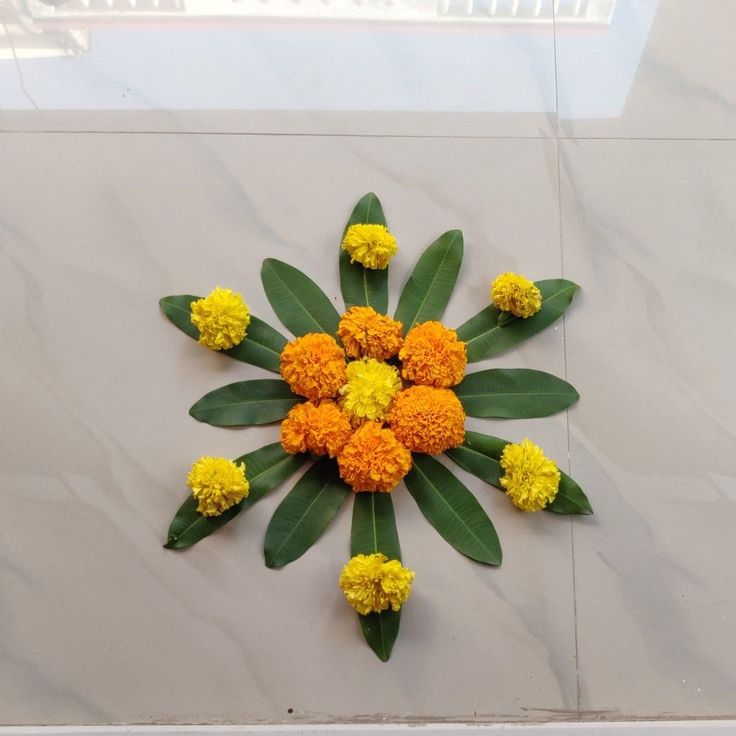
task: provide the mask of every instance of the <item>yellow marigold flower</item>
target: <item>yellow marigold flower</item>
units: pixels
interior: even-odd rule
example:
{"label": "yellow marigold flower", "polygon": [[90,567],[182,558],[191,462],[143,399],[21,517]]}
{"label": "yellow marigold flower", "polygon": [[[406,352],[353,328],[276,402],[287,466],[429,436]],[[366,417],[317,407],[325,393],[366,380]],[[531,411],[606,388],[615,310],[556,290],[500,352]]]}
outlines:
{"label": "yellow marigold flower", "polygon": [[280,373],[294,393],[304,396],[312,401],[336,396],[346,380],[346,367],[343,350],[339,347],[333,337],[324,333],[309,333],[285,345],[281,355]]}
{"label": "yellow marigold flower", "polygon": [[326,400],[317,405],[307,402],[293,406],[281,425],[281,444],[285,451],[291,454],[309,452],[315,455],[328,455],[334,458],[349,439],[353,431],[350,420],[333,401]]}
{"label": "yellow marigold flower", "polygon": [[502,452],[500,463],[504,473],[500,480],[501,485],[516,506],[526,512],[539,511],[552,502],[557,494],[561,475],[556,464],[545,456],[541,448],[525,438],[521,444],[507,444]]}
{"label": "yellow marigold flower", "polygon": [[533,282],[518,274],[508,272],[500,275],[491,284],[491,298],[496,307],[517,317],[527,318],[535,314],[542,308],[542,296],[540,291]]}
{"label": "yellow marigold flower", "polygon": [[399,611],[410,595],[415,573],[408,568],[402,566],[399,560],[389,560],[385,555],[379,553],[368,555],[359,554],[353,557],[344,567],[340,576],[339,584],[347,601],[353,609],[362,615],[385,611],[390,607],[394,611]]}
{"label": "yellow marigold flower", "polygon": [[397,251],[396,239],[384,225],[374,224],[354,224],[347,229],[342,242],[342,248],[350,254],[351,262],[358,262],[368,269],[386,269],[390,260]]}
{"label": "yellow marigold flower", "polygon": [[394,397],[401,390],[402,385],[398,370],[394,366],[371,359],[364,359],[351,362],[346,366],[347,383],[340,389],[341,399],[341,408],[358,423],[366,420],[375,421],[383,419]]}
{"label": "yellow marigold flower", "polygon": [[249,493],[249,483],[245,475],[245,463],[237,464],[230,460],[225,458],[203,456],[195,462],[187,477],[187,483],[192,490],[194,498],[198,500],[197,511],[206,516],[217,516],[247,497]]}
{"label": "yellow marigold flower", "polygon": [[354,432],[337,457],[340,475],[356,492],[365,491],[375,491],[390,492],[410,470],[412,462],[410,453],[397,439],[390,429],[382,428],[381,424],[376,422],[367,422]]}
{"label": "yellow marigold flower", "polygon": [[378,313],[371,307],[364,307],[356,306],[349,309],[341,318],[338,329],[338,335],[344,346],[346,354],[351,358],[366,357],[384,361],[397,354],[403,343],[402,323],[396,321],[385,315]]}
{"label": "yellow marigold flower", "polygon": [[456,385],[463,379],[467,363],[466,343],[457,340],[457,333],[436,321],[428,321],[413,327],[409,332],[399,353],[399,357],[402,362],[402,377],[417,384],[446,388]]}
{"label": "yellow marigold flower", "polygon": [[399,441],[411,451],[429,454],[437,454],[463,443],[465,432],[465,413],[457,396],[448,389],[417,385],[401,391],[395,398],[387,418],[389,424]]}
{"label": "yellow marigold flower", "polygon": [[229,349],[242,342],[245,336],[250,320],[249,308],[241,295],[229,289],[216,287],[207,297],[191,302],[191,321],[200,332],[198,342],[214,350],[224,350]]}

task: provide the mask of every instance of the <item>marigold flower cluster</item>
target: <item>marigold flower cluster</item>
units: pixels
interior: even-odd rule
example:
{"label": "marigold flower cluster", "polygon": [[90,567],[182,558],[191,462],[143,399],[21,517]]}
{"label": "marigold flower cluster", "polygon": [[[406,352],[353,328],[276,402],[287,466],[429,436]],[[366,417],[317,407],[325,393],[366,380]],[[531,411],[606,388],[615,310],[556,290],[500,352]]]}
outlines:
{"label": "marigold flower cluster", "polygon": [[456,332],[435,321],[429,321],[415,326],[409,333],[399,353],[399,357],[402,362],[402,376],[407,380],[423,385],[447,388],[458,384],[464,377],[467,364],[467,353],[465,343],[458,340]]}
{"label": "marigold flower cluster", "polygon": [[354,224],[348,228],[343,238],[342,247],[349,255],[352,263],[357,261],[366,269],[386,269],[397,250],[396,239],[384,225],[376,224]]}
{"label": "marigold flower cluster", "polygon": [[341,398],[341,408],[353,419],[355,424],[359,424],[366,420],[375,421],[383,420],[395,396],[403,388],[399,372],[394,366],[370,358],[351,361],[346,368],[347,382],[340,390]]}
{"label": "marigold flower cluster", "polygon": [[381,424],[376,422],[367,422],[354,432],[337,457],[341,478],[357,492],[366,491],[390,492],[410,470],[412,463],[411,454],[390,429],[383,428]]}
{"label": "marigold flower cluster", "polygon": [[408,568],[402,566],[400,560],[390,560],[382,553],[368,555],[360,554],[353,557],[344,567],[339,579],[339,585],[347,601],[354,610],[363,616],[373,613],[379,613],[390,608],[394,611],[399,611],[410,595],[415,573]]}
{"label": "marigold flower cluster", "polygon": [[541,448],[525,438],[520,444],[507,443],[499,460],[504,473],[499,482],[515,506],[527,512],[533,512],[541,510],[554,500],[558,492],[561,475],[556,464],[545,456]]}
{"label": "marigold flower cluster", "polygon": [[352,358],[364,357],[379,360],[387,360],[398,353],[403,343],[402,323],[394,320],[387,316],[377,312],[371,307],[356,306],[349,309],[340,320],[338,328],[338,335],[348,356]]}
{"label": "marigold flower cluster", "polygon": [[287,344],[281,354],[280,372],[282,377],[295,393],[314,401],[325,398],[334,398],[346,381],[346,367],[344,351],[337,344],[334,338],[324,333],[309,333]]}
{"label": "marigold flower cluster", "polygon": [[249,483],[245,475],[245,463],[237,464],[227,458],[204,456],[195,462],[187,477],[187,483],[192,490],[193,496],[198,502],[197,511],[206,516],[217,516],[247,497],[249,493]]}
{"label": "marigold flower cluster", "polygon": [[[435,321],[415,325],[403,340],[401,324],[369,307],[353,307],[340,319],[338,335],[345,346],[344,352],[332,337],[323,333],[305,335],[288,344],[281,354],[281,374],[293,391],[319,404],[310,403],[294,406],[282,424],[281,444],[288,453],[306,452],[336,456],[341,478],[356,491],[390,492],[410,470],[412,452],[437,454],[463,443],[465,414],[457,396],[447,388],[458,384],[463,378],[467,362],[466,347],[454,331]],[[400,368],[384,360],[398,355]],[[414,385],[404,386],[401,377]],[[346,363],[345,354],[355,359]]]}
{"label": "marigold flower cluster", "polygon": [[457,396],[451,390],[427,386],[415,385],[398,393],[387,418],[389,425],[400,442],[412,452],[437,454],[463,443],[465,432],[465,413]]}
{"label": "marigold flower cluster", "polygon": [[198,342],[216,351],[229,349],[239,344],[245,337],[247,328],[250,322],[250,312],[241,295],[229,289],[217,287],[207,297],[191,302],[191,321],[199,332]]}
{"label": "marigold flower cluster", "polygon": [[534,315],[542,308],[542,296],[540,290],[533,282],[518,274],[508,272],[500,275],[491,283],[491,298],[495,306],[502,311],[508,312],[519,318],[527,318]]}
{"label": "marigold flower cluster", "polygon": [[336,456],[348,441],[353,431],[349,418],[345,415],[333,401],[325,400],[317,404],[307,402],[294,406],[281,424],[281,444],[288,453],[293,454],[307,452],[317,455]]}

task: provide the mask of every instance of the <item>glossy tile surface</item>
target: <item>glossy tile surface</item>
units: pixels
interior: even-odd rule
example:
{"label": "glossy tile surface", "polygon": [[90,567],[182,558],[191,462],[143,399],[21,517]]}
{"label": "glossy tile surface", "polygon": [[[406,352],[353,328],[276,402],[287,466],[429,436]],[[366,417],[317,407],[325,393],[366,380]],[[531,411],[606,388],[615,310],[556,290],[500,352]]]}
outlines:
{"label": "glossy tile surface", "polygon": [[[54,8],[40,0],[0,0],[0,281],[5,299],[0,357],[3,529],[0,540],[0,724],[377,720],[549,720],[736,716],[735,564],[734,361],[736,162],[736,2],[722,0],[539,0],[233,3],[210,0],[71,0]],[[178,554],[160,547],[192,461],[203,453],[235,456],[276,439],[277,428],[226,430],[199,424],[187,415],[189,405],[210,389],[263,372],[209,353],[179,333],[158,311],[159,296],[233,284],[243,290],[254,312],[276,323],[258,279],[262,257],[275,256],[306,270],[339,304],[336,253],[345,218],[357,198],[370,189],[379,193],[401,245],[390,274],[393,299],[422,248],[447,228],[463,228],[466,260],[445,321],[456,326],[486,303],[489,279],[507,269],[543,279],[563,274],[583,287],[565,321],[493,364],[539,368],[570,379],[582,396],[568,417],[470,426],[513,439],[531,436],[583,485],[596,516],[574,519],[515,513],[500,495],[458,471],[493,517],[505,548],[503,567],[488,571],[452,551],[424,521],[408,493],[394,496],[405,559],[418,575],[391,661],[383,666],[367,648],[334,582],[348,553],[349,507],[305,558],[276,573],[262,566],[264,528],[288,484],[197,548]]]}
{"label": "glossy tile surface", "polygon": [[574,524],[578,635],[582,709],[615,715],[715,715],[732,712],[736,675],[736,643],[731,633],[736,612],[735,586],[736,458],[733,451],[736,404],[731,378],[736,353],[730,321],[736,307],[736,255],[728,240],[736,228],[736,191],[733,186],[736,143],[677,141],[579,141],[562,143],[564,268],[566,276],[584,285],[583,299],[566,320],[568,377],[584,398],[570,413],[572,473],[595,495],[598,513],[595,524]]}
{"label": "glossy tile surface", "polygon": [[[555,276],[560,268],[555,151],[553,142],[321,138],[58,134],[3,134],[0,151],[8,175],[2,178],[2,287],[13,316],[3,324],[2,385],[7,433],[2,484],[6,510],[1,544],[3,605],[0,689],[5,695],[2,718],[9,723],[195,722],[354,718],[553,719],[576,708],[570,521],[548,513],[531,517],[515,512],[501,494],[463,476],[492,514],[504,543],[505,562],[499,570],[480,567],[457,554],[429,527],[406,492],[395,494],[404,558],[417,572],[416,594],[405,608],[400,637],[389,665],[382,664],[362,641],[354,615],[341,598],[335,581],[348,554],[349,507],[305,557],[277,573],[264,568],[261,549],[266,524],[286,486],[193,550],[179,554],[161,549],[170,517],[186,494],[183,480],[191,462],[203,453],[233,457],[277,438],[277,428],[226,430],[199,424],[185,413],[192,402],[214,387],[264,372],[207,352],[177,331],[159,312],[156,299],[167,293],[205,292],[218,283],[242,287],[254,312],[276,323],[259,283],[260,261],[268,254],[308,270],[337,301],[337,245],[348,211],[366,189],[380,191],[390,223],[402,243],[390,273],[394,295],[422,248],[444,230],[463,225],[467,251],[459,287],[445,317],[456,325],[486,304],[489,272],[510,269]],[[531,434],[557,458],[566,458],[565,416],[527,422],[475,423],[515,440]],[[562,331],[551,329],[495,365],[537,366],[564,376]]]}
{"label": "glossy tile surface", "polygon": [[359,3],[348,0],[294,2],[283,0],[238,5],[224,0],[160,2],[118,2],[106,12],[104,4],[71,0],[55,9],[37,0],[31,0],[5,23],[28,96],[6,98],[0,91],[0,125],[5,129],[73,129],[134,130],[187,130],[203,124],[210,130],[325,133],[550,136],[554,130],[555,92],[552,0],[495,0],[477,4],[437,3],[432,0]]}
{"label": "glossy tile surface", "polygon": [[556,43],[560,135],[568,137],[621,138],[734,138],[736,129],[736,68],[732,51],[736,42],[736,4],[729,0],[616,0],[609,25],[600,25],[595,31],[558,25]]}

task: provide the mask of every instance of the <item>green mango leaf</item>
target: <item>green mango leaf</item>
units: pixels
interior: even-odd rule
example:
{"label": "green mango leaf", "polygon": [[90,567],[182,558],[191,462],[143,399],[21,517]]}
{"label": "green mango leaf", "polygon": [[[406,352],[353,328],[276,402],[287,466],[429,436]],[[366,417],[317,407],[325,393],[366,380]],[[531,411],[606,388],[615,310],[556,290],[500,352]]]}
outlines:
{"label": "green mango leaf", "polygon": [[246,475],[250,485],[248,497],[218,516],[208,517],[197,512],[197,501],[190,493],[177,512],[169,528],[165,548],[181,550],[190,547],[226,524],[238,514],[253,505],[267,493],[296,472],[304,463],[305,455],[288,455],[278,443],[273,443],[233,460],[236,464],[245,463]]}
{"label": "green mango leaf", "polygon": [[199,421],[216,426],[244,426],[265,424],[281,420],[295,404],[306,400],[294,394],[284,381],[273,379],[258,379],[232,383],[207,393],[190,408],[189,414]]}
{"label": "green mango leaf", "polygon": [[499,479],[503,473],[499,461],[504,448],[508,442],[504,440],[472,431],[466,431],[464,441],[461,446],[447,450],[445,454],[463,469],[484,481],[495,486],[499,486]]}
{"label": "green mango leaf", "polygon": [[[251,315],[251,320],[247,330],[245,339],[238,345],[228,350],[216,351],[242,362],[260,367],[279,374],[280,362],[280,354],[287,341],[285,337],[256,316]],[[195,340],[199,339],[199,332],[191,321],[191,303],[201,298],[193,295],[174,295],[161,298],[159,303],[164,313],[174,325]]]}
{"label": "green mango leaf", "polygon": [[510,418],[533,418],[549,416],[569,407],[579,399],[579,394],[569,383],[548,373],[529,369],[491,369],[466,375],[462,382],[454,389],[467,415],[477,417]]}
{"label": "green mango leaf", "polygon": [[455,285],[463,257],[463,236],[461,230],[451,230],[442,235],[424,251],[403,288],[395,315],[395,319],[402,322],[406,334],[415,323],[420,323],[430,320],[441,320]]}
{"label": "green mango leaf", "polygon": [[360,492],[355,494],[352,522],[351,537],[351,555],[382,553],[389,559],[395,559],[401,561],[401,554],[391,494],[379,492]]}
{"label": "green mango leaf", "polygon": [[593,510],[587,497],[578,484],[568,475],[561,471],[561,478],[558,492],[552,503],[545,507],[545,511],[561,514],[588,515],[593,514]]}
{"label": "green mango leaf", "polygon": [[542,307],[536,315],[525,319],[516,318],[512,315],[502,320],[503,324],[498,323],[504,313],[491,304],[471,318],[457,329],[458,339],[464,341],[467,347],[468,362],[476,362],[504,352],[543,330],[559,318],[569,306],[578,287],[575,283],[564,279],[552,279],[535,282],[542,294]]}
{"label": "green mango leaf", "polygon": [[261,277],[265,293],[274,311],[285,326],[296,336],[317,332],[325,332],[334,336],[338,329],[339,316],[334,306],[317,284],[299,270],[279,260],[269,258],[264,260],[261,272]]}
{"label": "green mango leaf", "polygon": [[415,453],[412,470],[405,476],[405,484],[424,515],[446,541],[463,554],[479,562],[490,565],[500,565],[502,558],[500,543],[492,522],[471,492],[442,464],[430,456]]}
{"label": "green mango leaf", "polygon": [[380,613],[372,613],[365,616],[357,614],[363,635],[366,641],[382,662],[388,661],[394,644],[399,632],[401,611],[394,611],[389,609]]}
{"label": "green mango leaf", "polygon": [[[504,474],[499,462],[504,448],[510,442],[495,437],[476,432],[467,431],[463,445],[446,451],[446,455],[466,471],[504,491],[500,484],[500,477]],[[570,476],[561,471],[561,478],[558,492],[552,503],[545,507],[545,511],[562,514],[588,515],[594,512],[585,494],[580,487]]]}
{"label": "green mango leaf", "polygon": [[[389,559],[402,560],[391,494],[376,492],[362,492],[356,494],[353,509],[351,537],[351,555],[382,553]],[[400,626],[400,611],[389,610],[358,617],[364,637],[371,648],[383,662],[389,659]]]}
{"label": "green mango leaf", "polygon": [[279,568],[302,556],[320,536],[337,513],[350,491],[349,487],[340,479],[336,462],[328,458],[323,458],[316,463],[300,478],[275,511],[266,531],[264,549],[266,565],[270,568]]}
{"label": "green mango leaf", "polygon": [[[346,310],[355,305],[372,307],[379,313],[386,313],[388,309],[388,269],[367,269],[357,262],[351,263],[349,254],[340,247],[339,269],[342,294]],[[375,194],[370,193],[362,197],[356,205],[346,225],[343,236],[352,224],[375,224],[387,226],[380,201]]]}

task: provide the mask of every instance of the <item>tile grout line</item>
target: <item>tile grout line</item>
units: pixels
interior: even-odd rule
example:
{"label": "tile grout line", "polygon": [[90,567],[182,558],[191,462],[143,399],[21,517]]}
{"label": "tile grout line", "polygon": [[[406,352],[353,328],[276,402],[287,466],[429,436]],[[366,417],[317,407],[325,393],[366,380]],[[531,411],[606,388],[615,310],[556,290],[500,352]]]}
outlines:
{"label": "tile grout line", "polygon": [[[45,134],[64,135],[142,135],[256,137],[266,138],[273,137],[393,139],[416,139],[499,141],[530,141],[569,142],[583,141],[602,142],[668,142],[701,143],[715,142],[724,143],[736,143],[736,138],[694,137],[643,137],[559,136],[557,130],[553,136],[523,135],[476,135],[468,134],[446,135],[429,133],[425,134],[413,134],[391,133],[380,134],[370,133],[333,133],[259,131],[175,130],[113,129],[92,128],[88,129],[57,128],[41,129],[0,129],[0,135],[41,135]],[[48,111],[36,108],[39,113],[43,114]],[[8,110],[0,109],[0,117]]]}
{"label": "tile grout line", "polygon": [[[552,19],[555,95],[555,113],[554,136],[556,167],[556,177],[558,208],[558,233],[560,249],[560,275],[564,279],[564,247],[562,213],[562,200],[559,122],[559,90],[556,17],[556,0],[552,0]],[[579,720],[581,712],[581,686],[579,657],[577,601],[574,534],[574,516],[570,516],[571,577],[573,598],[574,654],[575,662],[576,694],[576,711]],[[568,372],[567,344],[565,314],[562,314],[563,360],[564,377],[567,382]],[[571,474],[571,454],[569,410],[565,410],[565,419],[567,455],[567,471]]]}

